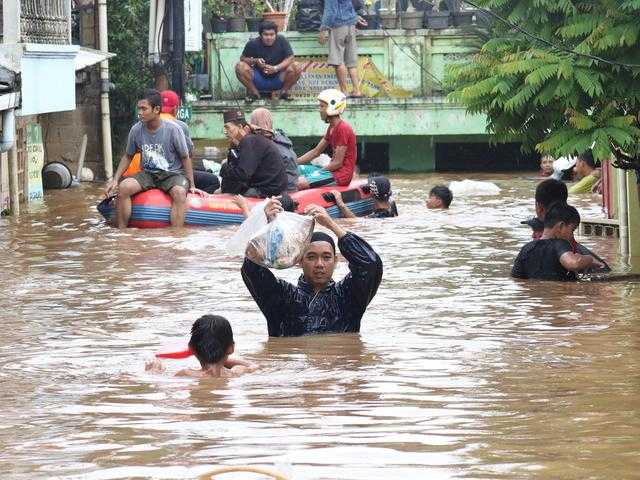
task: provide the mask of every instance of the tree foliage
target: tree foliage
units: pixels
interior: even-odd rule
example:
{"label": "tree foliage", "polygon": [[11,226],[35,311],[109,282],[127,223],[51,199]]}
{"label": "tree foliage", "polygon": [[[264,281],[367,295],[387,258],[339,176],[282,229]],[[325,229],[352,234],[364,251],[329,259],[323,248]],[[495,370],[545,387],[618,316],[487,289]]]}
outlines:
{"label": "tree foliage", "polygon": [[111,82],[115,85],[110,94],[112,118],[114,158],[117,162],[119,154],[124,152],[127,132],[135,120],[136,102],[141,91],[154,85],[152,73],[146,62],[148,46],[148,34],[149,0],[108,0],[108,33],[109,51],[117,55],[109,62]]}
{"label": "tree foliage", "polygon": [[[488,128],[497,141],[521,141],[524,149],[556,155],[579,154],[593,146],[594,155],[601,160],[616,154],[619,162],[624,165],[624,157],[639,157],[640,130],[638,126],[640,119],[640,0],[478,0],[474,2],[506,19],[511,25],[495,19],[480,47],[468,60],[452,65],[448,68],[446,80],[452,91],[450,97],[466,106],[469,112],[487,114]],[[518,30],[517,26],[540,39],[535,39]]]}

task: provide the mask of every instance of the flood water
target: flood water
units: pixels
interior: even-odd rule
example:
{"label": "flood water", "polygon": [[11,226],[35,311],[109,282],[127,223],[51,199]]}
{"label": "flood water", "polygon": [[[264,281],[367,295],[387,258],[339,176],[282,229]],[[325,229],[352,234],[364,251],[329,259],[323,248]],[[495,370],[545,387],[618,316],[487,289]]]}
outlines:
{"label": "flood water", "polygon": [[[509,279],[510,263],[531,232],[518,222],[532,214],[534,181],[523,175],[465,175],[475,179],[491,180],[502,188],[501,196],[455,198],[450,211],[426,211],[423,202],[431,185],[463,177],[435,175],[392,176],[400,213],[398,219],[343,221],[349,228],[367,239],[383,258],[385,271],[381,286],[362,321],[361,334],[268,339],[265,321],[240,279],[240,260],[226,256],[223,246],[234,228],[118,231],[104,225],[94,206],[102,195],[99,186],[47,193],[45,204],[18,219],[0,218],[0,328],[0,470],[2,479],[64,479],[195,478],[216,465],[274,465],[296,479],[640,479],[640,284],[632,282],[535,283]],[[230,380],[174,378],[177,369],[197,365],[195,360],[166,361],[167,375],[144,372],[144,360],[169,340],[187,338],[191,322],[204,313],[224,314],[233,325],[237,353],[262,365],[258,373]],[[624,269],[614,239],[581,238],[620,272]],[[583,215],[600,212],[585,199],[577,203]],[[300,270],[292,269],[278,274],[294,282]],[[246,474],[225,474],[224,479],[257,478]],[[335,277],[347,272],[343,261]]]}

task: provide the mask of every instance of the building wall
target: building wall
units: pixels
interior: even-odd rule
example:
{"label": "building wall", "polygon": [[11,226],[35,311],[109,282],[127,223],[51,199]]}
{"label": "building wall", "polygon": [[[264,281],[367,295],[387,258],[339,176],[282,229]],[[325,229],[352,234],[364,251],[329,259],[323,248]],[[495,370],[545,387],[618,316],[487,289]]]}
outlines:
{"label": "building wall", "polygon": [[100,111],[99,72],[98,67],[92,67],[76,73],[76,78],[82,81],[76,84],[76,110],[40,115],[40,123],[42,124],[45,147],[45,162],[58,161],[64,162],[74,174],[76,173],[82,138],[85,133],[88,137],[87,148],[84,165],[92,170],[96,177],[102,178],[104,176],[102,155]]}

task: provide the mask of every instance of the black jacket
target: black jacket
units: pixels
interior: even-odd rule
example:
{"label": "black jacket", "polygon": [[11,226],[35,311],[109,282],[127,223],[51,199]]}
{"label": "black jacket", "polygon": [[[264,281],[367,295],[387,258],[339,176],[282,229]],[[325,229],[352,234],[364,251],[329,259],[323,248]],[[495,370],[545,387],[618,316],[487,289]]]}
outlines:
{"label": "black jacket", "polygon": [[382,277],[383,268],[381,259],[366,241],[349,232],[338,241],[338,247],[349,263],[350,272],[340,283],[331,281],[327,287],[316,294],[310,284],[301,276],[296,286],[275,277],[270,270],[245,259],[241,272],[244,281],[252,296],[267,319],[268,331],[269,336],[296,336],[319,333],[359,332],[361,320],[367,306],[376,293]]}
{"label": "black jacket", "polygon": [[237,159],[230,154],[226,163],[222,165],[220,172],[223,193],[240,194],[251,188],[256,189],[262,197],[280,194],[286,190],[287,184],[287,177],[281,155],[275,144],[264,136],[251,133],[245,136],[240,142],[237,149]]}

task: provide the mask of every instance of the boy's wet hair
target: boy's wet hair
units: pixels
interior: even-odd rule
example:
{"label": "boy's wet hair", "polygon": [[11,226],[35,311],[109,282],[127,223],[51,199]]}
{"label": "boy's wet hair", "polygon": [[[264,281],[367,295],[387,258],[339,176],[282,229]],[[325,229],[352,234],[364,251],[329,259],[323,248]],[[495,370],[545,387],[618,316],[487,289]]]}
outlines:
{"label": "boy's wet hair", "polygon": [[577,157],[581,160],[583,161],[592,168],[596,168],[596,163],[595,161],[591,150],[587,150]]}
{"label": "boy's wet hair", "polygon": [[189,342],[189,346],[198,360],[204,365],[213,364],[223,360],[230,346],[234,344],[232,329],[228,320],[221,316],[215,315],[204,315],[196,320],[193,325],[191,331],[191,338]]}
{"label": "boy's wet hair", "polygon": [[277,197],[280,202],[282,207],[284,211],[291,212],[295,212],[299,205],[299,203],[292,198],[288,193],[284,193],[279,197]]}
{"label": "boy's wet hair", "polygon": [[447,186],[443,185],[435,185],[430,191],[429,196],[433,195],[439,198],[443,203],[446,208],[449,208],[453,198],[453,195],[451,191]]}
{"label": "boy's wet hair", "polygon": [[141,99],[141,100],[145,100],[151,105],[152,109],[156,107],[162,108],[162,99],[161,95],[159,91],[154,89],[145,90]]}
{"label": "boy's wet hair", "polygon": [[557,224],[561,222],[565,223],[567,225],[579,225],[580,221],[580,215],[576,208],[565,203],[557,203],[552,206],[545,215],[544,224],[544,228],[552,228]]}
{"label": "boy's wet hair", "polygon": [[568,196],[568,191],[566,185],[561,181],[554,179],[546,179],[537,185],[535,195],[535,201],[546,209],[548,209],[555,203],[566,203]]}

